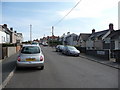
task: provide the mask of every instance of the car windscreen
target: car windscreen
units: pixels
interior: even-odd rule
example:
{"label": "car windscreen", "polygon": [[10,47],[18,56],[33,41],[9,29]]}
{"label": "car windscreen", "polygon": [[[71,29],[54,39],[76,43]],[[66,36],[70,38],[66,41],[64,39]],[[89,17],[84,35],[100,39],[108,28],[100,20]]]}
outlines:
{"label": "car windscreen", "polygon": [[76,50],[76,48],[74,47],[68,47],[69,50]]}
{"label": "car windscreen", "polygon": [[21,53],[28,54],[35,54],[40,53],[40,48],[36,46],[26,46],[28,47],[23,47],[21,51]]}

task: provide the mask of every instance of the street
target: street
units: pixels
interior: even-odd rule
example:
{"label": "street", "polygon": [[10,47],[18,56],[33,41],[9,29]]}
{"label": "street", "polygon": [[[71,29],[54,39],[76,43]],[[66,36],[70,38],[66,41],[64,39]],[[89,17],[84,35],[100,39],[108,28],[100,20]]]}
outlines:
{"label": "street", "polygon": [[117,69],[100,64],[80,57],[66,56],[62,54],[59,52],[55,52],[55,49],[54,49],[50,47],[43,47],[42,45],[42,50],[45,56],[45,69],[43,70],[38,70],[35,68],[24,68],[17,70],[16,70],[14,75],[7,85],[6,88],[118,88],[118,69]]}

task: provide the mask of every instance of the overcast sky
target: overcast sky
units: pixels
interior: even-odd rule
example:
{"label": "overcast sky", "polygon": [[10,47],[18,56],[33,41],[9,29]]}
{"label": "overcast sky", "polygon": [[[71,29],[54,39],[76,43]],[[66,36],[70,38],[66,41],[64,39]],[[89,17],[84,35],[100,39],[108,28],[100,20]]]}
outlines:
{"label": "overcast sky", "polygon": [[46,36],[51,35],[51,27],[54,26],[54,35],[61,36],[62,36],[63,33],[68,33],[66,32],[74,33],[79,35],[81,33],[91,33],[91,31],[93,28],[97,31],[105,30],[108,29],[109,22],[114,24],[114,29],[118,30],[118,3],[120,0],[82,0],[81,1],[78,6],[63,20],[60,23],[56,24],[62,18],[69,12],[71,8],[73,8],[78,1],[80,1],[80,0],[18,0],[16,3],[15,0],[2,0],[2,23],[0,24],[8,24],[8,27],[11,27],[18,32],[23,33],[24,39],[24,41],[29,40],[30,40],[30,34],[29,36],[30,26],[31,23],[32,27],[32,39],[38,39],[44,36],[45,35]]}

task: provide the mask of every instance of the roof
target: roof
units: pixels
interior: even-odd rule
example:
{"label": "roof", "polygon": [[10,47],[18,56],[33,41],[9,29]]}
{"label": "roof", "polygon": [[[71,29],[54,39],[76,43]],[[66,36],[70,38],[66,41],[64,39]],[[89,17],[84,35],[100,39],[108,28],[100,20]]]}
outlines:
{"label": "roof", "polygon": [[22,36],[22,33],[17,33],[17,34]]}
{"label": "roof", "polygon": [[30,44],[24,44],[23,47],[30,46],[37,46],[40,47],[38,45]]}
{"label": "roof", "polygon": [[77,34],[74,33],[70,34],[69,34],[64,37],[70,37],[68,36],[74,35],[79,36]]}
{"label": "roof", "polygon": [[90,39],[98,38],[102,38],[109,30],[104,30],[102,31],[96,32],[92,34],[89,38]]}
{"label": "roof", "polygon": [[109,36],[108,34],[108,38],[112,38],[115,37],[113,38],[120,36],[120,29],[115,31],[113,31]]}
{"label": "roof", "polygon": [[82,40],[86,41],[89,37],[91,34],[81,33],[80,33],[79,37],[82,37]]}

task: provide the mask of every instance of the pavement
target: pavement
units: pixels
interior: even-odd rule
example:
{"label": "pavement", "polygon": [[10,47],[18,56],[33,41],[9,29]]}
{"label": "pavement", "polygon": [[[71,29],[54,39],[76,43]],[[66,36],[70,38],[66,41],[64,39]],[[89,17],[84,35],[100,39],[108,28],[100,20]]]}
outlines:
{"label": "pavement", "polygon": [[13,75],[14,71],[15,71],[16,61],[18,54],[18,53],[15,54],[9,57],[4,59],[1,61],[0,62],[2,69],[2,81],[0,83],[0,89],[4,87],[6,85]]}
{"label": "pavement", "polygon": [[82,54],[81,52],[80,57],[85,58],[92,61],[102,64],[112,67],[118,69],[120,69],[120,63],[116,62],[115,62],[114,58],[113,60],[107,60],[99,58],[98,58],[94,56],[87,55],[83,53]]}

